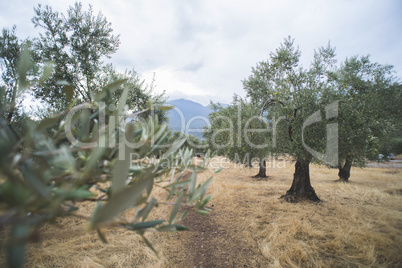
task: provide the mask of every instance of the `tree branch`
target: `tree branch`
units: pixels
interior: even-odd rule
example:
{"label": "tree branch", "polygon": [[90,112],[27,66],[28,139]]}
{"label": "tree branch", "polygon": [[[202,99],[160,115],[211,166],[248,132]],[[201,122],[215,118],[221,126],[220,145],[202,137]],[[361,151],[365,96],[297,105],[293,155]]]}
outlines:
{"label": "tree branch", "polygon": [[261,118],[265,109],[265,107],[267,107],[271,105],[271,104],[278,103],[282,105],[283,106],[285,106],[285,103],[279,100],[274,99],[270,98],[266,100],[262,107],[260,111],[260,115],[259,113],[260,118]]}

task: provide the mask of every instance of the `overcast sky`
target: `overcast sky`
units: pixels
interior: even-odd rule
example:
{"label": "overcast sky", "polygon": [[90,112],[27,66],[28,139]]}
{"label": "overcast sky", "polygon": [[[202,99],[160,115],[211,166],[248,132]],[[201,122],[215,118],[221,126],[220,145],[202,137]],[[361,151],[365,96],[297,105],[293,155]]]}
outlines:
{"label": "overcast sky", "polygon": [[[287,36],[292,36],[302,52],[302,64],[307,67],[312,59],[314,49],[325,45],[330,41],[336,48],[339,62],[351,55],[371,55],[371,59],[380,63],[394,65],[397,77],[402,77],[402,1],[381,0],[315,1],[268,1],[258,0],[236,1],[212,0],[200,1],[104,0],[92,1],[81,1],[87,11],[88,4],[92,4],[95,12],[101,11],[111,24],[115,34],[120,34],[121,45],[117,53],[112,56],[112,63],[121,70],[134,68],[149,83],[155,72],[157,92],[165,90],[170,99],[185,98],[207,105],[211,100],[215,102],[231,103],[233,94],[245,96],[241,81],[249,75],[252,67],[259,61],[267,59],[270,52],[274,51]],[[30,20],[34,16],[33,8],[39,3],[52,5],[53,9],[64,13],[75,1],[46,1],[16,0],[12,1],[2,0],[0,4],[0,27],[7,27],[17,24],[17,35],[22,38],[38,36]]]}

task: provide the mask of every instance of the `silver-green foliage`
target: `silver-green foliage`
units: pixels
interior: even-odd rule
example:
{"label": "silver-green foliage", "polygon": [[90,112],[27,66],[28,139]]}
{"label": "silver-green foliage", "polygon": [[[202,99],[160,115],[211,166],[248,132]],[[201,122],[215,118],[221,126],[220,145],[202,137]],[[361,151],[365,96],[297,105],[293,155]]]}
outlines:
{"label": "silver-green foliage", "polygon": [[74,86],[75,90],[74,95],[85,101],[91,101],[99,88],[96,88],[96,82],[104,64],[101,59],[108,58],[116,52],[120,43],[119,36],[113,35],[111,24],[100,12],[96,16],[91,6],[88,10],[83,10],[81,3],[76,2],[74,5],[69,7],[66,14],[53,10],[51,6],[43,6],[39,4],[34,10],[36,15],[31,19],[35,27],[40,27],[43,31],[38,38],[34,38],[34,45],[37,56],[41,63],[46,63],[50,62],[55,66],[52,75],[47,81],[45,85],[37,87],[35,92],[36,96],[46,100],[50,105],[65,108],[67,101],[62,88],[56,85],[56,82],[63,80]]}
{"label": "silver-green foliage", "polygon": [[302,131],[304,122],[314,113],[321,110],[336,99],[332,97],[335,89],[333,74],[335,59],[334,49],[330,46],[321,48],[315,52],[314,59],[308,69],[300,64],[301,51],[294,45],[294,41],[289,36],[276,51],[271,53],[269,59],[259,62],[252,69],[250,76],[242,82],[244,87],[253,104],[265,111],[268,118],[277,120],[275,146],[275,152],[289,154],[296,159],[312,161],[312,156],[305,148],[303,141],[310,146],[314,145],[314,149],[323,153],[325,149],[325,120]]}
{"label": "silver-green foliage", "polygon": [[390,65],[383,65],[371,61],[369,56],[353,56],[343,61],[338,70],[336,78],[337,86],[337,98],[341,100],[339,104],[339,153],[340,165],[343,165],[342,161],[349,160],[360,166],[364,166],[366,159],[378,154],[381,144],[386,144],[390,142],[388,138],[397,127],[401,116],[401,92],[400,87]]}
{"label": "silver-green foliage", "polygon": [[[56,110],[63,110],[68,106],[69,98],[64,94],[66,89],[65,84],[66,82],[75,89],[71,94],[81,102],[92,101],[99,90],[107,85],[123,79],[127,79],[125,86],[130,88],[126,102],[129,110],[138,111],[146,108],[148,102],[162,104],[165,100],[163,94],[154,94],[153,89],[153,84],[147,86],[134,70],[127,70],[123,72],[117,71],[111,63],[107,64],[103,61],[111,57],[118,49],[120,43],[119,36],[114,34],[111,24],[102,13],[96,14],[90,5],[86,11],[81,3],[77,2],[69,7],[66,13],[59,12],[47,5],[38,5],[35,9],[35,15],[32,20],[33,24],[41,30],[39,37],[33,38],[33,45],[39,68],[44,68],[49,65],[53,66],[52,74],[42,83],[35,85],[33,92],[36,98],[46,102],[48,106]],[[124,88],[120,87],[113,94],[112,102],[118,100]],[[161,122],[166,122],[166,117],[162,110],[155,110]],[[141,117],[147,118],[150,112],[146,111]]]}
{"label": "silver-green foliage", "polygon": [[235,97],[232,104],[224,108],[219,104],[211,104],[213,111],[209,116],[211,127],[205,128],[203,136],[208,140],[209,147],[217,151],[220,155],[224,155],[232,161],[250,166],[252,159],[257,158],[260,160],[266,158],[272,149],[272,124],[258,114],[261,112],[259,107],[238,97]]}
{"label": "silver-green foliage", "polygon": [[[147,245],[152,246],[144,237],[145,231],[183,231],[185,227],[177,224],[179,209],[185,202],[203,214],[207,212],[206,204],[211,197],[205,194],[211,179],[203,183],[197,183],[196,173],[205,169],[205,162],[200,166],[191,165],[192,151],[183,147],[184,140],[175,141],[158,160],[150,160],[151,156],[167,138],[166,125],[159,124],[157,117],[142,118],[140,112],[127,117],[126,102],[129,88],[124,86],[126,80],[121,80],[105,87],[94,97],[92,102],[77,104],[71,94],[66,98],[71,98],[72,102],[65,111],[30,124],[27,131],[21,137],[17,137],[5,120],[0,118],[0,231],[11,228],[7,239],[1,242],[1,249],[8,252],[9,264],[16,267],[23,266],[25,243],[37,235],[40,223],[47,222],[54,223],[57,217],[73,214],[79,208],[79,201],[91,201],[97,203],[96,209],[88,220],[89,229],[97,231],[102,241],[107,242],[100,229],[109,226],[126,228],[142,236]],[[157,197],[152,196],[152,189],[159,185],[168,192],[168,199],[172,199],[172,209],[166,219],[148,220],[153,208],[158,205]],[[114,90],[124,87],[116,108],[111,110],[104,101],[112,97]],[[128,209],[136,210],[135,219],[126,219],[123,212]],[[181,180],[185,171],[193,173],[188,180]],[[170,107],[150,107],[165,110]],[[71,90],[75,90],[74,86],[66,85]],[[76,141],[71,141],[72,136]]]}

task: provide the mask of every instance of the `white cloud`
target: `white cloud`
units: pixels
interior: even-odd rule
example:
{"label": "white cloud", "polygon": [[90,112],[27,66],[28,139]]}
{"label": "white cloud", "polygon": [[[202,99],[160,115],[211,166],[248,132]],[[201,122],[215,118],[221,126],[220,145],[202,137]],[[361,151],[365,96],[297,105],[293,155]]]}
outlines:
{"label": "white cloud", "polygon": [[[257,0],[239,1],[212,0],[202,1],[175,1],[119,0],[115,1],[97,0],[86,0],[82,3],[86,9],[90,2],[97,13],[100,9],[111,23],[115,33],[121,35],[121,43],[119,51],[112,57],[112,61],[119,69],[134,68],[150,82],[149,78],[155,73],[157,90],[164,90],[171,95],[171,99],[182,96],[206,105],[210,100],[230,103],[234,93],[244,96],[241,80],[245,79],[257,62],[268,58],[270,52],[275,50],[287,35],[294,37],[302,52],[302,64],[309,65],[315,48],[326,45],[329,40],[337,49],[338,59],[343,60],[346,56],[372,54],[372,60],[382,63],[394,65],[399,77],[402,72],[402,37],[399,33],[402,26],[402,4],[397,0],[387,0],[299,1],[295,0],[281,1],[261,1]],[[37,5],[36,1],[24,0],[17,0],[12,2],[1,1],[0,6],[0,24],[6,27],[17,24],[17,34],[32,37],[34,32],[30,20],[33,15],[33,7]],[[50,4],[56,10],[64,12],[74,1],[58,1],[42,0],[42,4]]]}

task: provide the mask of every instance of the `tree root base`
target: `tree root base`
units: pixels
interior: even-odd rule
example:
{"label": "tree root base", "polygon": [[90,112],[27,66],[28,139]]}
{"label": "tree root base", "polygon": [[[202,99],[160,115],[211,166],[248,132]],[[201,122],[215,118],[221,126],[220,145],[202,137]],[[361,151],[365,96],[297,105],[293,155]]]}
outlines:
{"label": "tree root base", "polygon": [[254,178],[267,178],[270,176],[262,175],[257,174],[257,175],[251,177]]}
{"label": "tree root base", "polygon": [[315,193],[312,193],[306,196],[301,197],[293,194],[288,194],[288,193],[286,194],[281,196],[279,199],[283,199],[287,202],[292,203],[296,203],[305,201],[314,202],[321,202],[321,201]]}

